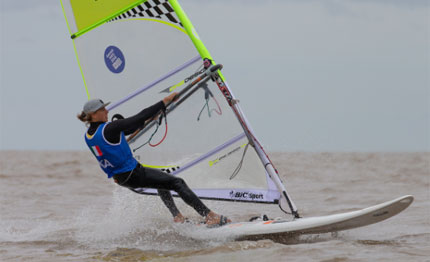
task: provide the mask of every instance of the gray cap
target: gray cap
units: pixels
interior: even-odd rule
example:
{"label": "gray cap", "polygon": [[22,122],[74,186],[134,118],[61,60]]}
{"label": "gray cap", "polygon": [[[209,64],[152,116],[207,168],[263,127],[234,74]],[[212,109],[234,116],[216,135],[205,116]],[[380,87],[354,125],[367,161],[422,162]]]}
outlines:
{"label": "gray cap", "polygon": [[110,102],[106,103],[105,103],[100,99],[94,99],[90,100],[84,104],[83,111],[86,114],[95,112],[98,110],[104,107],[105,107],[110,104]]}

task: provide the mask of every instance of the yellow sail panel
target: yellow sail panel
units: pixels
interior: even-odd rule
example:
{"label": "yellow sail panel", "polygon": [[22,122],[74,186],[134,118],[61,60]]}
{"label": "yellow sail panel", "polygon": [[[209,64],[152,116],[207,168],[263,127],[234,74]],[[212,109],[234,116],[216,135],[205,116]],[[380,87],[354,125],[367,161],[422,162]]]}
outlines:
{"label": "yellow sail panel", "polygon": [[92,26],[97,23],[101,21],[106,20],[111,17],[119,13],[123,10],[126,10],[146,1],[144,0],[70,0],[70,2],[78,31],[80,31]]}

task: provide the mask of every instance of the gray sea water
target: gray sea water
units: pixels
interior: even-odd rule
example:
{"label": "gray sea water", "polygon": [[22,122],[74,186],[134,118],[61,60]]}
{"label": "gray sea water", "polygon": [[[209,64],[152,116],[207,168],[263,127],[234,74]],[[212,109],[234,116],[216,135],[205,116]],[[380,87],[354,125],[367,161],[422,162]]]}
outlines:
{"label": "gray sea water", "polygon": [[[195,240],[186,233],[194,228],[173,224],[170,215],[157,197],[139,195],[118,186],[106,178],[91,155],[86,152],[56,152],[0,151],[0,261],[316,261],[327,262],[360,261],[430,261],[430,153],[272,153],[272,158],[289,192],[304,217],[317,216],[360,209],[408,194],[414,195],[415,202],[401,214],[380,223],[357,229],[337,233],[294,237],[280,240],[236,241],[229,239],[211,239],[210,235],[204,240]],[[211,209],[229,216],[234,222],[264,213],[273,217],[284,216],[275,205],[247,205],[236,203],[205,201]],[[195,212],[177,200],[184,214],[195,220],[199,219]]]}

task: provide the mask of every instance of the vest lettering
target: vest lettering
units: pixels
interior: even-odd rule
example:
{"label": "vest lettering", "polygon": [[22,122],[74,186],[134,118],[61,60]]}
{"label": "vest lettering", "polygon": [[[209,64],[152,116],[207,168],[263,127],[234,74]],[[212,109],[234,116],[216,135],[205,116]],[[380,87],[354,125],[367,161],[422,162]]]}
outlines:
{"label": "vest lettering", "polygon": [[100,166],[103,168],[111,167],[114,168],[114,166],[106,159],[101,159],[99,162]]}

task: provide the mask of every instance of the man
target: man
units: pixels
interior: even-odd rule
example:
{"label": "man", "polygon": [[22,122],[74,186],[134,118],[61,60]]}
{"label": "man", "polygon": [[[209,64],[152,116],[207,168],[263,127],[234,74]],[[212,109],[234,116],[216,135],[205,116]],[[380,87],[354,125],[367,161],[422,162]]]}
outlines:
{"label": "man", "polygon": [[133,156],[130,148],[126,140],[125,136],[133,133],[144,125],[148,121],[152,120],[161,112],[166,110],[166,106],[176,99],[178,93],[172,93],[161,101],[143,110],[137,114],[131,117],[117,120],[112,122],[108,122],[108,113],[106,106],[110,103],[105,103],[99,99],[92,99],[85,103],[82,113],[78,115],[78,118],[89,126],[85,136],[86,143],[97,159],[103,171],[119,185],[132,189],[137,188],[152,188],[157,189],[162,200],[174,217],[174,222],[185,223],[185,218],[177,208],[171,195],[170,190],[175,191],[185,202],[196,210],[201,216],[205,217],[205,222],[208,226],[223,225],[231,221],[224,216],[216,214],[205,206],[204,204],[187,185],[183,179],[163,172],[159,170],[143,167]]}

